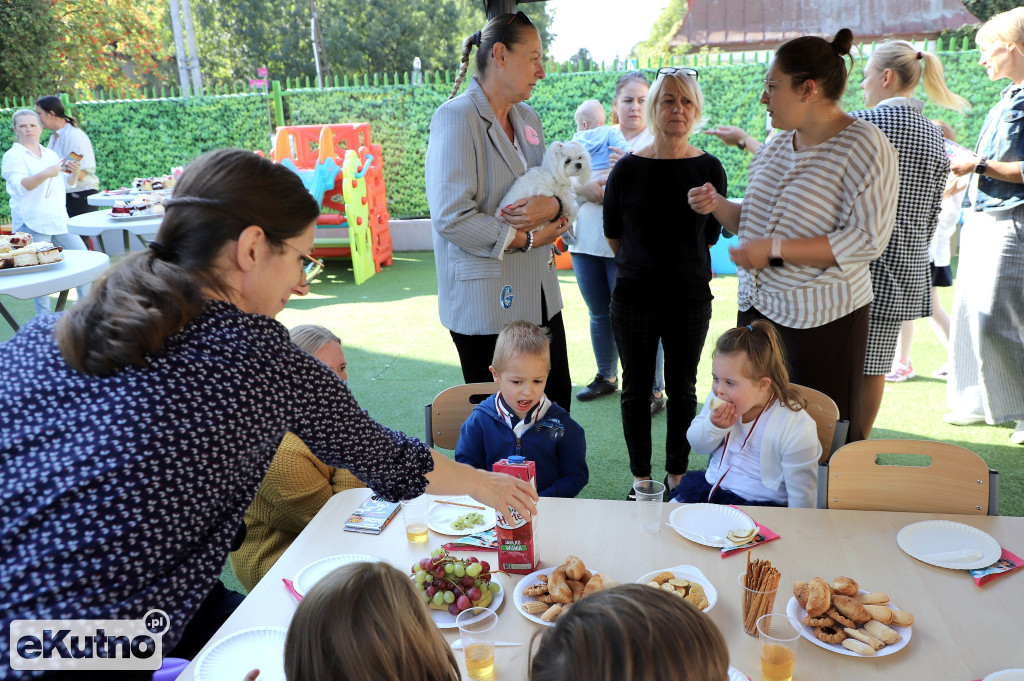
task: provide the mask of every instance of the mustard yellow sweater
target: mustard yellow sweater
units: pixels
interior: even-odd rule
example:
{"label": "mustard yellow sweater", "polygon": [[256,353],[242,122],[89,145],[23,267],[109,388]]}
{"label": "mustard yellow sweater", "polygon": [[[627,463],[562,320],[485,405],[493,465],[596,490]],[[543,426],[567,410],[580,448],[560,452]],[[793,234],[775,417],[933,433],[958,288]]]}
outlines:
{"label": "mustard yellow sweater", "polygon": [[257,492],[253,501],[245,515],[246,537],[240,548],[229,555],[235,575],[249,592],[266,573],[333,494],[349,489],[365,486],[346,469],[335,469],[319,461],[302,441],[290,431],[284,437]]}

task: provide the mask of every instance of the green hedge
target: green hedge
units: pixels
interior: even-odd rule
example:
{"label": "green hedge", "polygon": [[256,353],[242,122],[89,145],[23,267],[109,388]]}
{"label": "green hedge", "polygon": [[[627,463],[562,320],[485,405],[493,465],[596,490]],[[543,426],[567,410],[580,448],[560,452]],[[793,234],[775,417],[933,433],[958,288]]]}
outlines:
{"label": "green hedge", "polygon": [[[79,118],[94,143],[103,187],[116,187],[129,183],[134,177],[162,174],[207,150],[227,146],[269,151],[272,128],[274,96],[253,93],[186,99],[181,98],[79,102],[72,106],[72,114]],[[394,218],[425,216],[428,212],[424,188],[424,163],[431,114],[448,97],[450,74],[427,74],[425,85],[370,85],[367,77],[360,86],[285,90],[283,100],[287,124],[371,122],[373,141],[383,146],[389,210]],[[762,138],[766,123],[764,107],[759,103],[765,64],[705,64],[707,57],[698,58],[708,126],[727,124],[739,126]],[[537,85],[530,103],[541,116],[547,141],[570,138],[575,131],[573,112],[580,101],[594,97],[609,107],[618,71],[590,71],[579,73],[551,73]],[[924,114],[945,120],[956,130],[960,143],[972,148],[987,110],[994,104],[1004,83],[991,83],[977,62],[977,50],[941,53],[950,89],[970,99],[975,108],[963,115],[928,104]],[[713,137],[698,135],[691,141],[720,158],[729,176],[731,196],[742,196],[746,186],[746,171],[751,156],[734,148],[726,148]],[[857,60],[843,105],[848,111],[864,107],[859,85],[864,60]],[[0,149],[7,150],[12,142],[10,117],[15,109],[0,109]],[[0,224],[10,218],[8,197],[0,185]],[[654,70],[645,70],[653,78]]]}

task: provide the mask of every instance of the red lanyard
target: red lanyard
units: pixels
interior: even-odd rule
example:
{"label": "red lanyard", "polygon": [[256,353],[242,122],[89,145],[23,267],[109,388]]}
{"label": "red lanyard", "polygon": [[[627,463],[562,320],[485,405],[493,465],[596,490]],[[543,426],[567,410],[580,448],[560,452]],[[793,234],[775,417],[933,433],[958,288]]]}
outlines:
{"label": "red lanyard", "polygon": [[[759,413],[747,434],[737,453],[742,451],[753,432],[760,418],[775,399],[774,393]],[[722,475],[709,493],[708,500],[710,503],[711,498],[716,491],[721,486],[722,482],[734,464],[730,462],[730,465]],[[724,462],[731,433],[731,429],[726,435],[723,446],[723,452],[722,457]]]}

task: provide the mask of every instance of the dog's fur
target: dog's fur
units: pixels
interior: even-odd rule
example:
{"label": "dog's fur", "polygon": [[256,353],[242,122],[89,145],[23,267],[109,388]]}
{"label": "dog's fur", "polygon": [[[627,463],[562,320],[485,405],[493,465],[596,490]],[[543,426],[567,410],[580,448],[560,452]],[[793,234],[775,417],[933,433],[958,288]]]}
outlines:
{"label": "dog's fur", "polygon": [[501,201],[496,215],[500,220],[502,208],[521,199],[533,196],[556,196],[562,201],[564,213],[569,225],[573,225],[577,212],[576,194],[570,178],[575,176],[581,185],[589,181],[591,170],[590,155],[581,143],[575,141],[557,142],[551,144],[547,150],[542,164],[530,169],[517,179]]}

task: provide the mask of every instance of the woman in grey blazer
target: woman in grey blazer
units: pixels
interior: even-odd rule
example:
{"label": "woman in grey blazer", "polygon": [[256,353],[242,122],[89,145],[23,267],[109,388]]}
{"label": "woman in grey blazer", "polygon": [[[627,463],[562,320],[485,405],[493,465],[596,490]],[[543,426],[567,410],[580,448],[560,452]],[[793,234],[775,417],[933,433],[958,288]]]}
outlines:
{"label": "woman in grey blazer", "polygon": [[[462,64],[451,98],[434,113],[426,162],[426,185],[433,229],[440,318],[455,342],[466,382],[491,382],[490,364],[497,335],[508,322],[524,320],[543,326],[551,336],[551,366],[546,393],[551,400],[569,410],[571,390],[560,294],[551,244],[568,228],[557,198],[536,196],[504,206],[501,219],[495,217],[499,202],[518,176],[542,162],[545,148],[539,116],[522,101],[529,98],[537,81],[545,77],[539,32],[523,12],[498,16],[463,43]],[[466,72],[472,46],[477,46],[477,72],[464,94],[455,96]]]}

